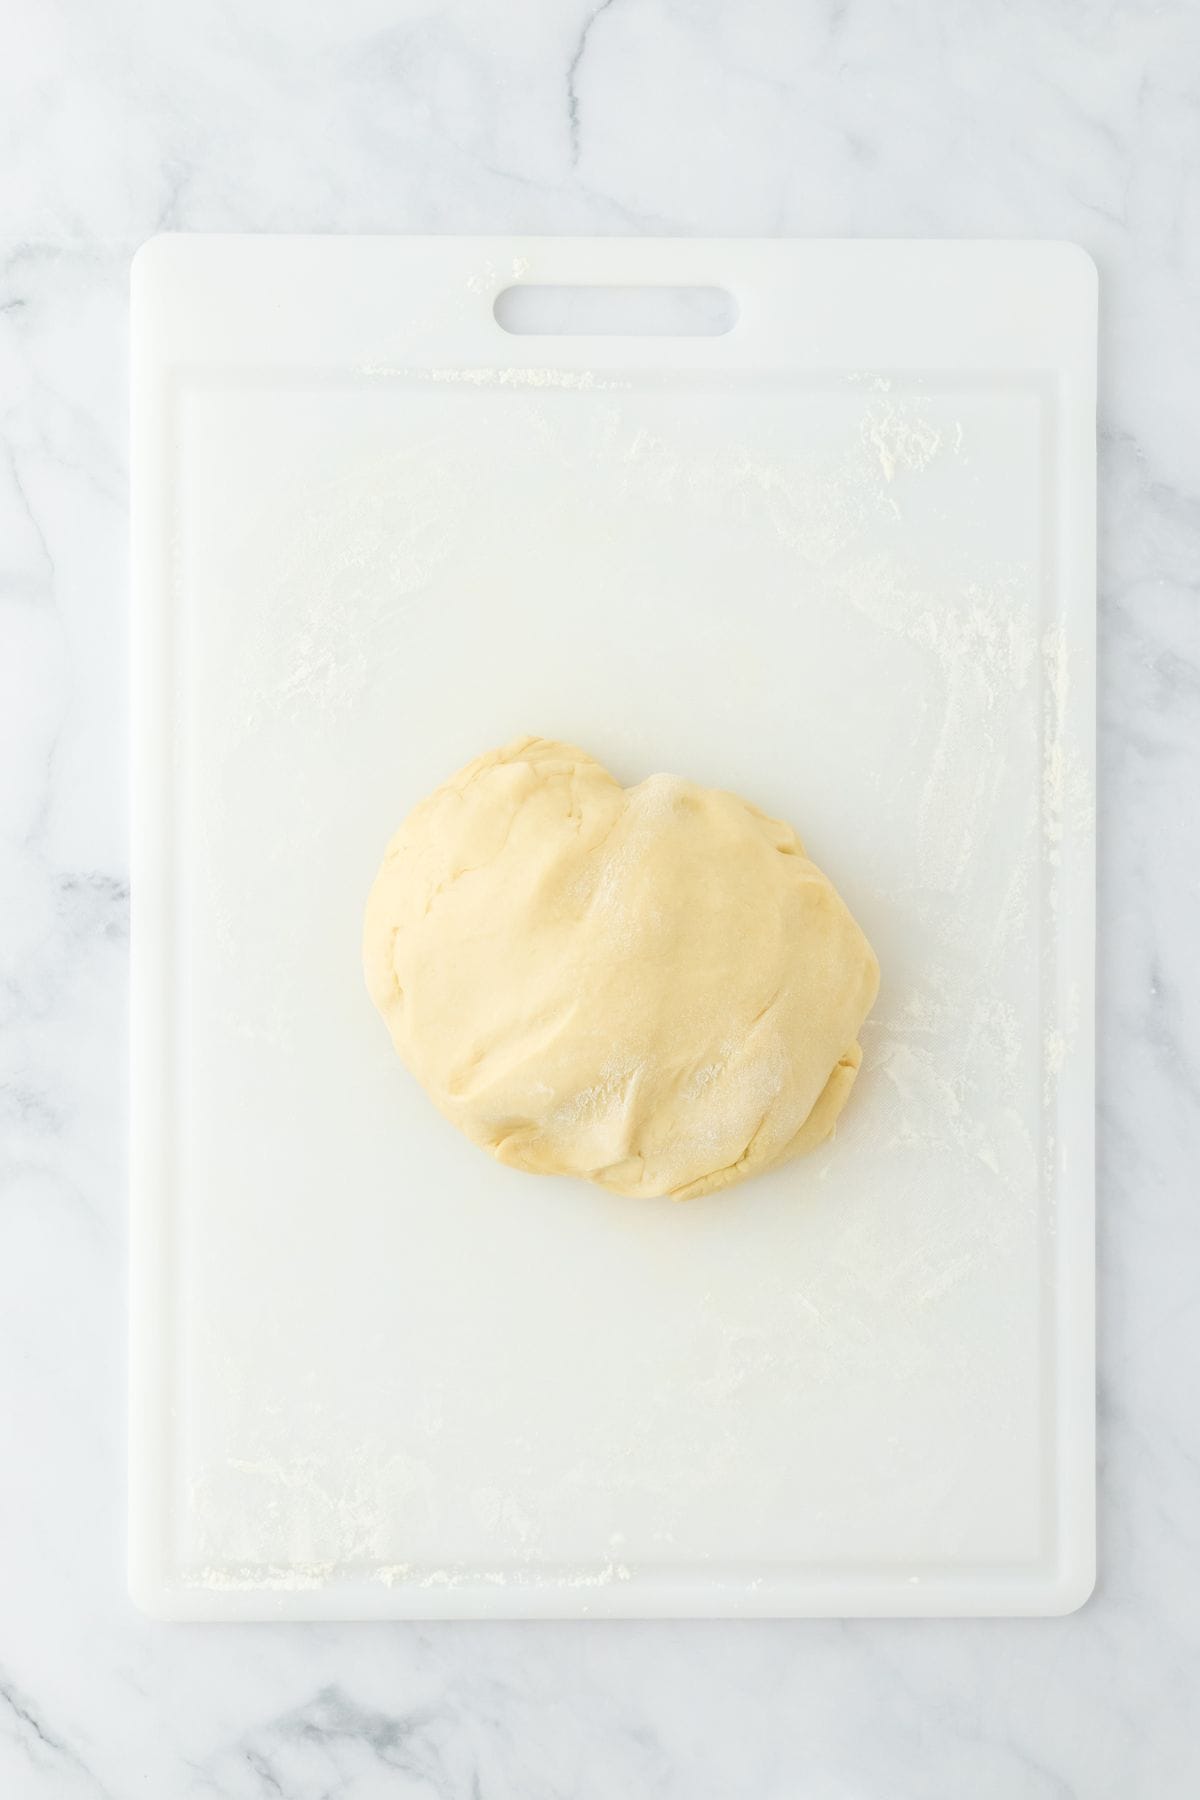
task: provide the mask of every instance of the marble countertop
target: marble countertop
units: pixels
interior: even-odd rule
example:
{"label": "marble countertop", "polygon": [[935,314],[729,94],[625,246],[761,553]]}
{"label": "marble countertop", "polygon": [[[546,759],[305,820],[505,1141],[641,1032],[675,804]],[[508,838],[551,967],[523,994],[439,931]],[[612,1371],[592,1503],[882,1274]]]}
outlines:
{"label": "marble countertop", "polygon": [[[1200,13],[1186,0],[1006,5],[613,0],[492,6],[473,0],[164,6],[54,0],[7,14],[0,94],[0,1362],[6,1456],[0,1501],[0,1792],[17,1800],[427,1796],[809,1800],[1183,1800],[1200,1786],[1200,1470],[1197,1412],[1200,1060],[1196,794],[1200,789],[1200,485]],[[139,241],[160,230],[1058,236],[1086,245],[1101,269],[1099,1320],[1100,1582],[1086,1609],[1061,1621],[186,1627],[148,1623],[125,1598],[123,1531],[128,841],[126,794],[126,349],[128,261]]]}

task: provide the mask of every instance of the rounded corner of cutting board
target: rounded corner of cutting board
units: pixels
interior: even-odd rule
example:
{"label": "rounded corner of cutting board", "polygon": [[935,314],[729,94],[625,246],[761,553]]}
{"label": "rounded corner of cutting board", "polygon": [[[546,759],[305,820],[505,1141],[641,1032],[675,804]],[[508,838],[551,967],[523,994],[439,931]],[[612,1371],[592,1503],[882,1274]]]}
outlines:
{"label": "rounded corner of cutting board", "polygon": [[181,1616],[172,1599],[172,1592],[164,1577],[164,1571],[134,1545],[130,1550],[127,1569],[127,1594],[134,1608],[145,1617],[158,1622],[172,1622]]}
{"label": "rounded corner of cutting board", "polygon": [[1057,1571],[1048,1593],[1047,1616],[1066,1616],[1076,1613],[1086,1606],[1094,1594],[1097,1583],[1097,1564],[1094,1551],[1090,1548],[1073,1559],[1067,1560]]}
{"label": "rounded corner of cutting board", "polygon": [[144,298],[147,289],[160,278],[172,261],[177,259],[182,245],[187,243],[186,233],[160,232],[143,241],[134,252],[130,264],[130,282],[135,301]]}

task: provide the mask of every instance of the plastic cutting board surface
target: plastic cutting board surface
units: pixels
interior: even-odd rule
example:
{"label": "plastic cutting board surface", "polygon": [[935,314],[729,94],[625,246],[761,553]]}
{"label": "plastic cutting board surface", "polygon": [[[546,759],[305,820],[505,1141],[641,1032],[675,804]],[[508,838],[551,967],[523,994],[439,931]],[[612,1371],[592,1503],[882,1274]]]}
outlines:
{"label": "plastic cutting board surface", "polygon": [[[1095,270],[1062,244],[165,238],[142,250],[134,268],[135,971],[131,1578],[139,1602],[165,1617],[1052,1613],[1080,1603],[1093,1576],[1092,1091]],[[455,1135],[404,1072],[364,994],[358,957],[362,904],[387,839],[414,802],[478,751],[528,730],[578,742],[629,783],[661,768],[732,789],[794,823],[869,933],[884,971],[859,1082],[832,1143],[768,1177],[688,1205],[631,1201],[502,1169]],[[737,299],[738,323],[724,336],[509,336],[492,315],[498,293],[519,284],[720,286]]]}

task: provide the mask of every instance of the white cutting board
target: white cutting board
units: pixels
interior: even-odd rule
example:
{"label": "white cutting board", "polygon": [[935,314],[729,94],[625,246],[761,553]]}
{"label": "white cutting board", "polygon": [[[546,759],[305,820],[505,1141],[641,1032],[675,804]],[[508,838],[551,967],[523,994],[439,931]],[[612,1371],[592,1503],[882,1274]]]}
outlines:
{"label": "white cutting board", "polygon": [[[192,1618],[1060,1612],[1084,1599],[1093,1574],[1092,1091],[1095,270],[1063,244],[166,238],[142,249],[134,266],[133,525],[136,811],[131,1569],[134,1595],[154,1614]],[[630,1201],[501,1169],[449,1129],[396,1060],[359,977],[360,909],[388,836],[415,801],[478,751],[525,731],[577,740],[630,783],[663,768],[734,789],[796,825],[870,934],[884,971],[860,1080],[833,1143],[771,1176],[687,1205]],[[511,283],[719,285],[736,295],[739,323],[724,337],[511,337],[494,321],[493,300]]]}

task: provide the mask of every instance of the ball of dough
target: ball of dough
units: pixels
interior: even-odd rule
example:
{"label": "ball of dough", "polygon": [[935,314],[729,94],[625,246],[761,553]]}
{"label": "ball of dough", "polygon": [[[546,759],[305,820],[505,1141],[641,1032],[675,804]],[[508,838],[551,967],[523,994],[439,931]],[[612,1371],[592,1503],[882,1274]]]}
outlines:
{"label": "ball of dough", "polygon": [[659,773],[626,791],[596,760],[570,745],[530,736],[477,758],[416,808],[390,844],[367,904],[363,950],[367,985],[400,1055],[448,1119],[502,1162],[532,1172],[585,1177],[623,1195],[692,1197],[726,1186],[817,1144],[831,1132],[862,1060],[856,1037],[877,993],[878,967],[870,946],[828,879],[807,857],[794,831],[732,794]]}

